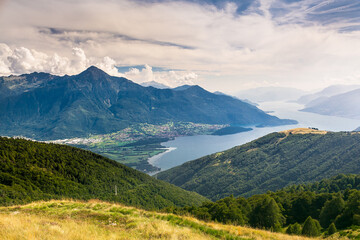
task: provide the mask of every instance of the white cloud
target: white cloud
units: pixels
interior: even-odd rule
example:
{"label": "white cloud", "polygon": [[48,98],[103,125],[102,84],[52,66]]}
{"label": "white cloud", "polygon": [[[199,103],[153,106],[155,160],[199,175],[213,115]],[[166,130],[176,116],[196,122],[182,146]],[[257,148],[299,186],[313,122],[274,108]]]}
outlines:
{"label": "white cloud", "polygon": [[174,70],[168,71],[154,72],[151,67],[147,63],[143,69],[133,68],[124,74],[119,72],[116,66],[117,64],[115,60],[107,56],[102,58],[87,57],[84,50],[80,48],[73,48],[72,58],[62,57],[56,53],[52,55],[48,55],[45,53],[23,47],[11,49],[7,44],[0,44],[0,75],[21,74],[35,72],[47,72],[53,74],[62,75],[66,74],[70,75],[79,73],[92,65],[96,66],[112,76],[125,77],[139,83],[150,81],[154,81],[168,85],[173,87],[185,84],[194,84],[198,77],[195,73],[191,72],[173,71]]}
{"label": "white cloud", "polygon": [[29,73],[37,71],[38,72],[46,72],[59,75],[70,74],[77,74],[92,65],[94,65],[102,69],[106,72],[114,76],[124,76],[115,68],[116,62],[109,57],[99,58],[88,58],[85,54],[84,50],[80,48],[73,48],[72,58],[65,57],[55,53],[52,56],[45,53],[23,47],[11,49],[8,45],[1,43],[0,46],[0,75],[18,74]]}
{"label": "white cloud", "polygon": [[[72,1],[66,0],[13,0],[5,2],[0,17],[0,41],[8,44],[11,49],[10,63],[7,57],[0,57],[0,71],[4,74],[17,71],[43,70],[59,74],[75,73],[89,64],[95,64],[113,75],[119,74],[114,65],[150,65],[143,69],[132,70],[125,76],[138,82],[153,80],[171,85],[180,82],[196,82],[201,80],[204,86],[211,90],[236,91],[246,86],[256,86],[263,83],[306,88],[317,88],[332,83],[336,79],[341,83],[350,79],[360,82],[359,76],[360,36],[358,32],[340,32],[335,24],[322,25],[317,22],[309,22],[305,14],[318,10],[309,6],[315,6],[319,8],[322,1],[318,0],[297,1],[286,5],[280,0],[259,0],[260,8],[242,15],[235,15],[235,3],[228,3],[222,10],[212,6],[178,1],[167,1],[151,3],[126,0],[117,1],[109,0],[98,1],[92,0]],[[162,72],[154,72],[149,66],[159,66],[171,69],[181,69],[184,71]],[[285,14],[274,17],[269,9],[274,6],[288,10]]]}
{"label": "white cloud", "polygon": [[115,60],[107,56],[105,57],[104,57],[100,63],[95,63],[93,64],[107,73],[112,76],[124,77],[124,75],[118,71],[119,70],[115,67],[116,65],[116,64]]}
{"label": "white cloud", "polygon": [[73,54],[75,57],[75,59],[71,62],[71,66],[75,68],[76,69],[85,69],[89,64],[89,60],[87,58],[83,49],[76,47],[74,48],[73,49]]}
{"label": "white cloud", "polygon": [[7,57],[11,55],[12,54],[12,50],[5,44],[0,43],[0,74],[3,75],[7,75],[11,73],[10,66],[9,68],[9,63]]}
{"label": "white cloud", "polygon": [[134,81],[135,82],[139,83],[153,81],[164,84],[171,87],[174,87],[187,84],[190,85],[194,85],[198,79],[198,75],[193,72],[188,72],[169,70],[171,71],[161,71],[153,72],[152,67],[147,64],[145,64],[144,68],[140,69],[136,68],[132,68],[124,74],[125,77]]}

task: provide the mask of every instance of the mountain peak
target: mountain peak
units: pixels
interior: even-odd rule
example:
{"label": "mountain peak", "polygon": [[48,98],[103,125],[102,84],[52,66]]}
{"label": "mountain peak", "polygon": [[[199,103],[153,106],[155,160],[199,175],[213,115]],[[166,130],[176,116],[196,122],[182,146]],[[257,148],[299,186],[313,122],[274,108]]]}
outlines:
{"label": "mountain peak", "polygon": [[203,90],[204,90],[207,91],[198,85],[190,85],[189,89]]}
{"label": "mountain peak", "polygon": [[94,66],[90,66],[90,67],[86,69],[86,70],[79,74],[80,75],[87,75],[91,74],[93,77],[97,77],[108,76],[108,74],[102,70]]}
{"label": "mountain peak", "polygon": [[196,85],[182,85],[174,88],[172,89],[175,91],[183,91],[188,89]]}

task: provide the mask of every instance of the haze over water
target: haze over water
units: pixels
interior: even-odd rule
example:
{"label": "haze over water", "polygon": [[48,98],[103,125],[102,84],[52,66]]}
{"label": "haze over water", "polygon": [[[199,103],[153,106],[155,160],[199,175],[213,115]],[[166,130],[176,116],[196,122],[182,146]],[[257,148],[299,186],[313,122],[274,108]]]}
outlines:
{"label": "haze over water", "polygon": [[158,156],[148,159],[152,164],[164,170],[174,167],[203,156],[228,149],[251,141],[270,133],[300,127],[314,127],[322,130],[335,131],[351,131],[360,126],[360,120],[330,116],[326,116],[317,114],[298,111],[304,106],[296,103],[272,102],[260,103],[259,108],[265,111],[273,111],[271,114],[281,118],[293,119],[299,122],[297,125],[287,125],[274,127],[258,128],[252,128],[255,130],[236,134],[221,136],[203,135],[197,136],[179,137],[174,140],[163,143],[161,144],[173,150]]}

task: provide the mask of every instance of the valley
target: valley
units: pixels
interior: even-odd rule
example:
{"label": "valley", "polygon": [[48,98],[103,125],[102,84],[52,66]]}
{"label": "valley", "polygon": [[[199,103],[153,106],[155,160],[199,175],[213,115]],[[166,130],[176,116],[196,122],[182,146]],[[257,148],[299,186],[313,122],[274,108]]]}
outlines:
{"label": "valley", "polygon": [[360,2],[348,0],[111,0],[31,0],[0,0],[0,240],[294,240],[360,240]]}
{"label": "valley", "polygon": [[294,128],[303,128],[314,127],[320,129],[337,132],[340,131],[352,131],[360,126],[360,120],[346,118],[333,116],[321,115],[313,113],[298,111],[304,107],[304,105],[292,102],[264,102],[259,105],[259,108],[265,111],[273,111],[272,114],[281,118],[289,118],[297,120],[299,124],[258,128],[252,126],[252,131],[222,136],[207,136],[203,135],[199,136],[182,137],[178,137],[173,140],[160,144],[165,147],[174,149],[173,151],[166,153],[154,161],[154,165],[164,170],[180,165],[184,163],[207,155],[226,150],[239,145],[244,144],[273,132],[277,132]]}
{"label": "valley", "polygon": [[161,125],[146,124],[146,123],[137,124],[117,132],[109,134],[97,135],[91,136],[87,138],[78,138],[49,141],[48,142],[71,145],[95,152],[109,158],[146,173],[156,172],[161,169],[150,164],[149,164],[148,160],[152,157],[166,151],[167,148],[161,145],[162,142],[166,142],[180,136],[206,135],[211,134],[227,127],[227,125],[220,125],[200,124],[180,122],[171,122]]}
{"label": "valley", "polygon": [[[359,186],[359,176],[339,177],[328,180],[323,178],[342,173],[358,173],[357,143],[360,134],[351,132],[335,132],[320,130],[314,127],[288,130],[290,126],[283,126],[259,128],[255,127],[250,131],[221,136],[215,136],[210,134],[229,126],[225,125],[197,124],[185,122],[179,123],[170,122],[162,125],[146,124],[138,124],[111,134],[92,135],[87,138],[76,138],[51,141],[51,145],[19,139],[2,139],[0,152],[6,161],[1,174],[0,196],[3,201],[2,205],[17,205],[13,207],[0,208],[0,221],[16,228],[19,221],[25,218],[33,222],[26,231],[7,231],[1,235],[18,236],[17,234],[42,234],[46,237],[49,232],[60,239],[64,236],[62,232],[73,238],[88,234],[89,228],[96,229],[97,238],[109,239],[112,235],[122,239],[139,239],[158,236],[159,239],[169,239],[184,236],[190,239],[306,239],[303,228],[309,215],[317,221],[322,218],[320,214],[326,203],[340,194],[346,203],[344,213],[351,215],[355,225],[353,228],[336,221],[336,232],[330,236],[327,224],[319,229],[317,234],[326,239],[356,239],[360,233],[356,221],[357,212],[346,210],[352,208],[352,201],[357,201]],[[123,166],[121,172],[112,166],[111,160],[94,160],[101,156],[91,156],[83,171],[76,167],[74,171],[65,170],[70,163],[66,161],[70,156],[67,152],[75,151],[89,158],[88,151],[83,152],[64,145],[70,145],[94,151],[139,169],[141,156],[148,165],[148,158],[163,152],[163,157],[177,150],[166,153],[168,143],[182,139],[215,138],[217,143],[225,142],[219,139],[233,139],[246,135],[255,139],[257,134],[261,137],[249,143],[199,159],[157,174],[156,178],[169,181],[166,176],[176,176],[175,180],[170,182],[193,192],[176,189],[170,183],[167,187],[162,182]],[[272,219],[270,225],[255,215],[256,211],[265,211],[267,206],[278,206],[278,220]],[[111,204],[97,200],[86,202],[60,200],[69,197],[84,201],[94,198],[102,200],[118,202],[143,209],[154,209],[161,212],[148,214],[144,210],[134,209],[127,214],[129,207]],[[24,174],[30,178],[24,179],[20,166],[11,164],[12,159],[22,162],[27,156],[31,156],[25,165],[30,166],[30,171]],[[319,123],[324,124],[334,129],[345,127],[332,122],[322,121],[326,116],[319,115]],[[274,114],[286,116],[285,105],[280,104]],[[298,201],[307,206],[308,211],[297,212]],[[178,182],[194,173],[194,178],[181,186]],[[45,199],[61,199],[56,201],[31,203],[28,205],[18,205]],[[335,170],[324,159],[336,159]],[[109,177],[113,171],[118,172],[123,182],[118,179]],[[355,120],[349,119],[348,129],[359,123]],[[80,222],[84,227],[82,231],[73,231]],[[243,225],[279,232],[274,233],[247,227]],[[294,185],[292,184],[321,181],[310,185]],[[76,166],[85,164],[78,156]],[[246,181],[240,182],[235,178],[246,176]],[[342,211],[338,212],[340,218],[348,218]],[[159,169],[149,168],[143,172],[149,173]],[[51,161],[47,162],[42,156],[50,156]],[[42,230],[35,230],[36,226],[43,224]],[[203,158],[207,161],[200,163],[201,169],[196,166]],[[208,184],[207,175],[215,181]],[[159,163],[150,159],[150,163],[155,166]],[[241,192],[235,186],[249,190]],[[67,215],[69,225],[62,220]],[[274,108],[275,104],[263,103],[270,107]],[[272,134],[262,137],[267,130]],[[296,166],[289,168],[287,161]],[[66,191],[62,190],[62,185],[67,185]],[[97,178],[89,178],[89,172]],[[119,214],[112,209],[121,209]],[[299,112],[299,116],[310,114]],[[293,179],[288,179],[286,174],[291,175]],[[31,182],[31,189],[25,186]],[[304,124],[299,117],[299,125]],[[345,122],[340,117],[338,123]],[[62,176],[72,176],[66,180]],[[123,232],[131,232],[131,237]],[[242,172],[237,169],[240,163]],[[247,172],[247,160],[250,165]],[[52,161],[59,162],[52,166]],[[191,182],[196,182],[193,189]],[[271,132],[278,128],[276,134]],[[36,164],[35,159],[42,160]],[[290,230],[297,227],[301,230]],[[48,184],[55,180],[54,185]],[[267,161],[272,158],[275,162]],[[326,153],[322,149],[328,149]],[[172,227],[166,227],[169,223]]]}

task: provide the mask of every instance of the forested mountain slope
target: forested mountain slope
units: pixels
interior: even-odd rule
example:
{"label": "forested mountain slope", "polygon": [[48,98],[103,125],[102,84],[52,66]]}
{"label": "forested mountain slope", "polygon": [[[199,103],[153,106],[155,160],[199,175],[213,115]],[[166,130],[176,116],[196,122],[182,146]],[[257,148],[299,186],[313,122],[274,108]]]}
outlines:
{"label": "forested mountain slope", "polygon": [[315,181],[342,173],[360,173],[360,134],[347,132],[328,132],[309,129],[296,129],[287,131],[270,134],[244,145],[238,146],[226,151],[206,156],[160,173],[158,174],[158,178],[169,182],[188,190],[197,192],[213,200],[217,200],[230,195],[247,197],[256,194],[264,193],[269,190],[273,191],[289,185]]}
{"label": "forested mountain slope", "polygon": [[[283,231],[286,227],[286,233],[295,235],[320,236],[325,237],[331,235],[340,230],[339,234],[333,235],[331,239],[338,239],[339,235],[344,237],[344,239],[358,239],[359,229],[360,223],[359,219],[360,209],[360,175],[347,175],[341,174],[334,177],[309,184],[295,185],[274,192],[268,191],[266,194],[254,195],[246,199],[242,197],[236,198],[232,196],[227,197],[214,202],[207,202],[198,207],[167,208],[168,212],[188,215],[189,213],[198,218],[204,220],[236,224],[269,229],[277,231]],[[311,231],[305,226],[307,221],[315,223]]]}
{"label": "forested mountain slope", "polygon": [[297,122],[292,120],[282,120],[267,114],[256,107],[229,96],[217,95],[209,92],[198,86],[190,86],[183,90],[159,89],[151,87],[144,87],[124,78],[110,76],[96,67],[91,67],[78,75],[61,77],[43,73],[35,73],[18,76],[0,77],[0,135],[12,136],[20,135],[36,139],[54,139],[87,136],[91,134],[103,134],[118,131],[133,124],[142,123],[160,124],[177,121],[198,123],[219,124],[253,125],[266,126],[271,125],[292,124]]}
{"label": "forested mountain slope", "polygon": [[158,209],[169,206],[199,205],[207,199],[195,193],[189,192],[165,182],[153,178],[145,174],[123,165],[117,162],[87,151],[64,145],[48,144],[19,139],[4,138],[0,137],[0,205],[7,205],[15,204],[37,200],[66,198],[81,199],[98,199],[117,202],[148,209]]}

